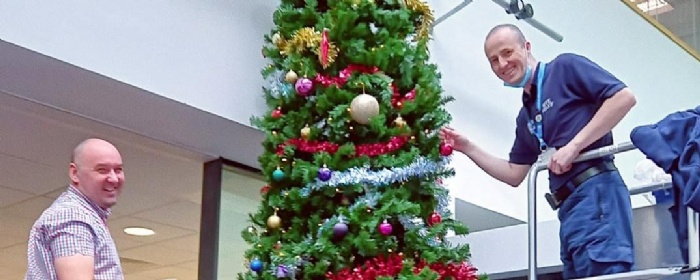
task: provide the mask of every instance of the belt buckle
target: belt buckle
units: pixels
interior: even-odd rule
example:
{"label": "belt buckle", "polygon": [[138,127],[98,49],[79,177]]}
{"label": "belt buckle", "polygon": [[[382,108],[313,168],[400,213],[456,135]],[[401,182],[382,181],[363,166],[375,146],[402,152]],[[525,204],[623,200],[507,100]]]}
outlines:
{"label": "belt buckle", "polygon": [[545,194],[545,198],[552,209],[552,210],[556,210],[560,207],[561,203],[553,194],[547,193]]}

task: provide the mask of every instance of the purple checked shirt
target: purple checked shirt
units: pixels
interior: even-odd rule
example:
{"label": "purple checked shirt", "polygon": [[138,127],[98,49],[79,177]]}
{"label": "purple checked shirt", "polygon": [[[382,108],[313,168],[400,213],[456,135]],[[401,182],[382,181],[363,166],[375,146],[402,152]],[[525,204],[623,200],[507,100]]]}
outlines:
{"label": "purple checked shirt", "polygon": [[93,203],[76,188],[71,185],[66,191],[57,198],[50,207],[45,210],[32,227],[29,238],[28,247],[28,269],[24,280],[53,280],[57,279],[54,260],[61,257],[77,255],[94,256],[94,280],[120,280],[124,279],[120,262],[115,244],[105,223],[110,211],[102,209]]}

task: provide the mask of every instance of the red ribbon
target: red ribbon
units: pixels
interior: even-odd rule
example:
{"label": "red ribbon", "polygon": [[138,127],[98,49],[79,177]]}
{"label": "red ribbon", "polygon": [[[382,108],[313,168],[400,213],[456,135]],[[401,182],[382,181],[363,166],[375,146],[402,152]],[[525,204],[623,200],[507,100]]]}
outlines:
{"label": "red ribbon", "polygon": [[321,62],[324,67],[327,67],[328,63],[328,56],[329,44],[328,33],[328,29],[324,29],[322,33],[321,43],[320,46],[321,58]]}
{"label": "red ribbon", "polygon": [[[328,87],[334,85],[338,87],[342,87],[353,73],[356,72],[371,74],[379,72],[379,69],[375,66],[371,66],[355,65],[351,64],[344,69],[340,71],[338,76],[334,77],[329,76],[318,73],[315,79],[315,83]],[[392,94],[391,102],[393,107],[401,107],[400,101],[402,103],[409,100],[414,100],[416,93],[415,88],[404,94],[401,94],[396,86],[392,82],[391,86]]]}
{"label": "red ribbon", "polygon": [[327,87],[333,85],[339,87],[343,86],[354,72],[359,72],[364,73],[373,74],[379,71],[377,67],[373,66],[372,67],[368,66],[350,64],[345,69],[341,70],[338,76],[334,77],[329,76],[318,73],[315,78],[315,82],[322,85]]}

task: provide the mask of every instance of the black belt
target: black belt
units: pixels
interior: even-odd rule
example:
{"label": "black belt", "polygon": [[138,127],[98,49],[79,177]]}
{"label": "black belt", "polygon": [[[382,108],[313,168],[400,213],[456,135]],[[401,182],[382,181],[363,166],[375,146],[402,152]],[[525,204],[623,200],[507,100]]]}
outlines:
{"label": "black belt", "polygon": [[613,171],[617,169],[612,161],[604,161],[588,168],[573,178],[569,182],[574,186],[571,188],[566,184],[558,188],[557,190],[550,194],[549,193],[545,194],[545,197],[548,202],[553,210],[558,209],[562,202],[572,194],[574,190],[584,182],[592,177],[604,172]]}

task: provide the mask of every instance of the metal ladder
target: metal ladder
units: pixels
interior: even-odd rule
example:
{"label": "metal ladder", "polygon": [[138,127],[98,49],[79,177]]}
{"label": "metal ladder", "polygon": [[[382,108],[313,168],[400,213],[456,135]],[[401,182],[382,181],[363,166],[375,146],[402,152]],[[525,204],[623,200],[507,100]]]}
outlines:
{"label": "metal ladder", "polygon": [[[673,267],[648,269],[616,274],[584,278],[583,279],[605,280],[610,279],[658,279],[661,277],[684,273],[690,273],[690,280],[700,280],[700,235],[698,226],[699,222],[698,213],[687,207],[688,217],[689,266],[680,267]],[[548,162],[540,158],[531,168],[528,175],[528,279],[533,280],[537,280],[537,244],[536,191],[537,175],[539,172],[547,169]],[[625,143],[614,145],[604,147],[581,154],[574,162],[584,161],[624,152],[636,149],[631,141]],[[632,195],[644,193],[660,189],[669,188],[668,184],[664,183],[662,184],[653,184],[630,189],[630,194]]]}

